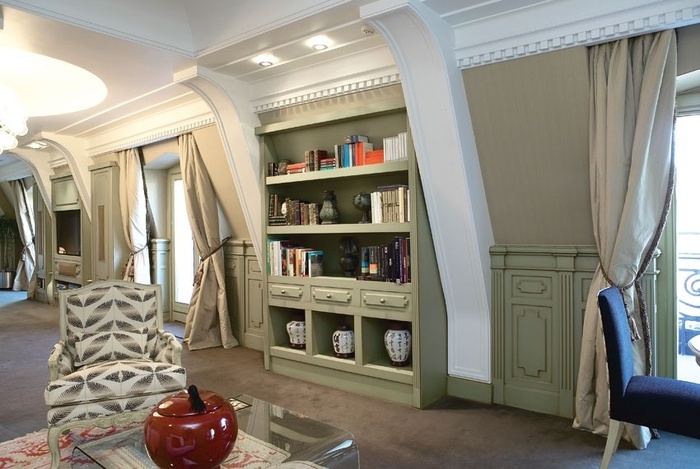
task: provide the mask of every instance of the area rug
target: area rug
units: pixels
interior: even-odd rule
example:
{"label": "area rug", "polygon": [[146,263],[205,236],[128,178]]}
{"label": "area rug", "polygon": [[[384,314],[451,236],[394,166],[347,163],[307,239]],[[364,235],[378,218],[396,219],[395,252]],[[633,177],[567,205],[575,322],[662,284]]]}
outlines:
{"label": "area rug", "polygon": [[[235,447],[227,461],[221,465],[221,469],[254,469],[275,468],[295,469],[320,468],[317,464],[304,461],[284,462],[289,455],[282,450],[240,431]],[[0,469],[11,468],[48,468],[51,462],[51,458],[46,441],[47,430],[45,429],[0,444]],[[71,461],[73,449],[76,445],[99,438],[105,437],[126,429],[122,428],[115,428],[103,429],[95,427],[81,429],[74,429],[62,435],[59,439],[59,444],[61,452],[61,469],[75,467],[75,462],[78,466],[86,461]]]}

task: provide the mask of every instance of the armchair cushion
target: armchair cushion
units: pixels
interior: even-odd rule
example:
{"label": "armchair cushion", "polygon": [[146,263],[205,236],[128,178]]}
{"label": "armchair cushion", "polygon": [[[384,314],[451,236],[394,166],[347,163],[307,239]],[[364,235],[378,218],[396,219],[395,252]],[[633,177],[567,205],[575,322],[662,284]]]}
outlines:
{"label": "armchair cushion", "polygon": [[49,383],[45,391],[45,400],[47,405],[56,406],[109,399],[110,400],[128,396],[155,394],[178,391],[185,387],[186,374],[184,368],[177,365],[147,360],[120,360],[122,361],[105,362],[83,367],[68,375]]}
{"label": "armchair cushion", "polygon": [[118,399],[103,401],[94,401],[50,408],[48,412],[47,417],[49,427],[55,427],[74,421],[96,419],[122,413],[154,408],[159,401],[171,393],[166,393],[138,396],[131,396]]}

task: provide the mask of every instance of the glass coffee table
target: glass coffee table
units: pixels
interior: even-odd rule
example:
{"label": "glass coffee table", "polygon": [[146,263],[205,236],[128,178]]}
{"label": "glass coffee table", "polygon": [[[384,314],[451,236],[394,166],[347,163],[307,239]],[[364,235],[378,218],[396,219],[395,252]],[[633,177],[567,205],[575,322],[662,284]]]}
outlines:
{"label": "glass coffee table", "polygon": [[[242,395],[229,399],[236,410],[239,432],[234,449],[228,459],[221,465],[221,469],[256,468],[335,468],[344,469],[359,468],[359,452],[353,435],[346,431],[247,395]],[[112,435],[80,444],[73,449],[72,468],[105,468],[110,469],[137,468],[158,469],[149,458],[144,444],[142,425]]]}

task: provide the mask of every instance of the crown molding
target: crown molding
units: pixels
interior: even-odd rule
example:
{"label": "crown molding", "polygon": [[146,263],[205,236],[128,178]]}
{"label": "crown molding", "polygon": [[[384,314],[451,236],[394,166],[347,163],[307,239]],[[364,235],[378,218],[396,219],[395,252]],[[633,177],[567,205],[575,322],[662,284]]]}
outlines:
{"label": "crown molding", "polygon": [[253,112],[260,113],[321,100],[392,85],[400,83],[401,81],[398,73],[391,74],[368,78],[364,78],[359,80],[334,84],[316,89],[310,89],[301,91],[296,94],[290,94],[282,98],[270,101],[263,101],[253,105]]}
{"label": "crown molding", "polygon": [[[668,29],[672,29],[700,22],[700,4],[696,1],[680,0],[673,2],[661,2],[651,6],[628,10],[540,30],[535,32],[517,35],[481,44],[456,45],[455,54],[458,68],[465,69],[497,62],[578,46],[588,46],[642,34]],[[474,37],[474,24],[466,24],[455,27],[456,37]],[[522,16],[511,16],[515,30],[528,22],[525,16],[528,12],[523,12]]]}
{"label": "crown molding", "polygon": [[204,117],[200,117],[174,124],[165,125],[159,128],[154,128],[138,135],[112,141],[106,143],[93,146],[87,148],[87,156],[92,157],[100,155],[143,146],[178,136],[216,123],[213,115]]}

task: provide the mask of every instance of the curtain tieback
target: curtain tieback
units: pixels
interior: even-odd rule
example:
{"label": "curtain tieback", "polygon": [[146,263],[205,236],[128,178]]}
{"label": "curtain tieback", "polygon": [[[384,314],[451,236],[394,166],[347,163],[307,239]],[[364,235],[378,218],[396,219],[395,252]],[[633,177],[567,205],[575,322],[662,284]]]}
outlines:
{"label": "curtain tieback", "polygon": [[206,255],[200,258],[199,265],[197,271],[194,276],[193,285],[196,286],[200,285],[203,274],[203,264],[205,260],[206,260],[222,248],[226,242],[233,237],[229,236],[224,239],[216,248]]}

